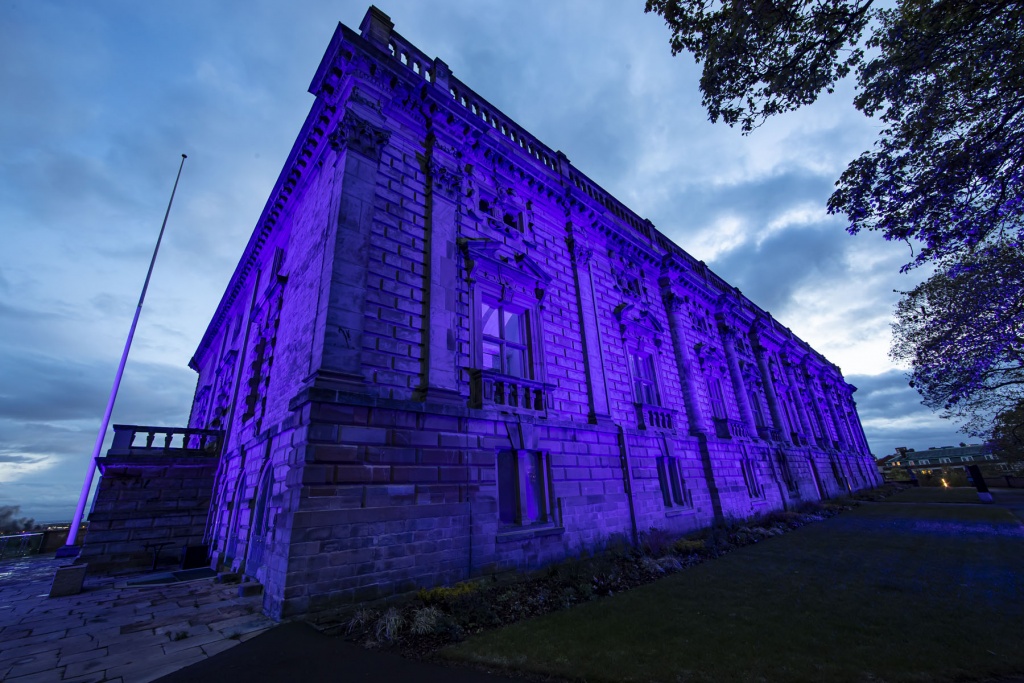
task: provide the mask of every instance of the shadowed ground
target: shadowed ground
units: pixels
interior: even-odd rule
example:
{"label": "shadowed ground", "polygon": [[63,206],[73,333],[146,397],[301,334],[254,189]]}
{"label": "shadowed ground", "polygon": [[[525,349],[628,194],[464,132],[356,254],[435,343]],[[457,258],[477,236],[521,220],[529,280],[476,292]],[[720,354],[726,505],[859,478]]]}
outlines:
{"label": "shadowed ground", "polygon": [[[1008,507],[977,504],[931,504],[871,503],[828,521],[761,543],[621,595],[475,637],[442,653],[451,659],[594,681],[911,681],[978,680],[1024,672],[1020,627],[1024,620],[1024,528]],[[1020,493],[996,492],[996,498],[1020,509]]]}
{"label": "shadowed ground", "polygon": [[[453,663],[470,663],[520,674],[584,681],[953,681],[998,679],[1004,683],[1024,683],[1012,674],[1024,672],[1024,652],[1020,647],[1020,624],[1024,622],[1023,527],[1024,491],[996,491],[997,504],[915,504],[912,493],[896,503],[865,504],[851,512],[745,548],[629,592],[474,637],[441,654]],[[319,633],[302,623],[284,624],[232,649],[161,679],[159,683],[234,682],[261,680],[439,681],[462,683],[509,680],[471,669],[437,666],[363,648]]]}

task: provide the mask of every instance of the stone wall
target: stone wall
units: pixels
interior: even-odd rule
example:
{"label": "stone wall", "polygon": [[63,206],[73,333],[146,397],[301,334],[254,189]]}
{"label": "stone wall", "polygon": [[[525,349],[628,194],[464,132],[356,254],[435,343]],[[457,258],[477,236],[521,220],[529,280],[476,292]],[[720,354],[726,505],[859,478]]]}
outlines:
{"label": "stone wall", "polygon": [[[115,444],[104,458],[97,459],[101,477],[88,519],[89,524],[78,563],[88,563],[90,572],[114,572],[149,569],[153,564],[154,553],[159,550],[161,558],[180,558],[183,546],[203,544],[214,480],[219,460],[215,452],[198,449],[169,449],[140,446],[132,449],[119,448],[117,435]],[[118,425],[115,430],[133,429]],[[160,550],[152,544],[164,544]]]}

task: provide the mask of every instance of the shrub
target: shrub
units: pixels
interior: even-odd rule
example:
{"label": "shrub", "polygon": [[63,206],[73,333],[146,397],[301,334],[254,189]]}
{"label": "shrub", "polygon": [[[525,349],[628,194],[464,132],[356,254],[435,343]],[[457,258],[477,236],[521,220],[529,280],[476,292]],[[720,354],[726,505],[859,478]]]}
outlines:
{"label": "shrub", "polygon": [[414,611],[410,632],[416,635],[426,635],[435,633],[441,630],[446,620],[444,613],[435,607],[425,607]]}
{"label": "shrub", "polygon": [[379,615],[375,610],[369,609],[360,609],[355,612],[348,622],[346,630],[347,635],[355,631],[364,629],[376,621]]}
{"label": "shrub", "polygon": [[577,559],[570,559],[563,562],[549,566],[548,571],[549,577],[561,583],[572,584],[582,580],[586,577],[593,562],[591,560]]}
{"label": "shrub", "polygon": [[664,556],[669,550],[674,539],[674,536],[666,530],[651,526],[647,532],[641,532],[640,537],[640,544],[643,554],[652,558],[658,558]]}
{"label": "shrub", "polygon": [[653,575],[659,575],[665,573],[664,568],[660,566],[657,561],[648,556],[641,557],[640,567],[645,571]]}
{"label": "shrub", "polygon": [[463,597],[475,593],[479,588],[479,584],[467,582],[459,582],[455,586],[449,587],[437,587],[429,589],[422,589],[418,592],[417,596],[425,606],[449,605]]}
{"label": "shrub", "polygon": [[666,572],[672,572],[681,570],[683,566],[677,558],[671,555],[669,555],[656,560],[659,567]]}
{"label": "shrub", "polygon": [[785,511],[776,511],[768,513],[759,518],[759,522],[764,526],[781,525],[795,528],[801,525],[803,521],[803,515],[795,511],[789,510]]}
{"label": "shrub", "polygon": [[405,619],[400,611],[394,607],[390,607],[376,620],[375,627],[375,636],[378,641],[382,641],[390,642],[394,641],[405,624]]}
{"label": "shrub", "polygon": [[705,539],[692,539],[684,538],[676,541],[672,546],[672,551],[679,555],[702,554],[706,549]]}

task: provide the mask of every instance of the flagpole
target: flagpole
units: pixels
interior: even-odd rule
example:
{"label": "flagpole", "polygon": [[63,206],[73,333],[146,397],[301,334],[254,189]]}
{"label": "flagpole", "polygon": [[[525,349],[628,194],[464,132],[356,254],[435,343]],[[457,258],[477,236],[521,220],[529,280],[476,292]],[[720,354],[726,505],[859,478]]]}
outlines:
{"label": "flagpole", "polygon": [[[186,156],[182,154],[182,158],[149,267],[138,303],[122,354],[105,411],[90,460],[73,521],[69,530],[65,550],[72,550],[74,546],[92,484],[97,464],[112,412],[133,338],[141,312],[171,208]],[[75,552],[60,553],[65,556],[78,553]]]}

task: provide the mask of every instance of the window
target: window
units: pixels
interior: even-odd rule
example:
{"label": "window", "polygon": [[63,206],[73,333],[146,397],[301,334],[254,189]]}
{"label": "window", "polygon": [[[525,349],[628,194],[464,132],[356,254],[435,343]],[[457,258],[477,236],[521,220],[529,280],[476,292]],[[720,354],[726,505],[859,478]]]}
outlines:
{"label": "window", "polygon": [[655,378],[654,365],[651,355],[637,352],[629,351],[628,357],[633,384],[633,395],[635,402],[648,405],[661,406]]}
{"label": "window", "polygon": [[720,419],[726,419],[727,416],[721,382],[718,377],[711,377],[708,381],[708,385],[711,402],[712,412],[715,418]]}
{"label": "window", "polygon": [[749,393],[749,399],[756,427],[767,427],[765,420],[759,392],[752,390]]}
{"label": "window", "polygon": [[487,298],[482,298],[480,306],[483,369],[497,372],[513,377],[530,378],[530,363],[525,312],[516,311]]}
{"label": "window", "polygon": [[685,479],[682,477],[678,459],[671,456],[663,456],[658,459],[658,471],[665,507],[690,507],[692,502],[691,493],[686,489]]}
{"label": "window", "polygon": [[487,238],[458,240],[466,266],[467,283],[472,303],[470,321],[472,340],[467,371],[470,387],[469,405],[475,408],[536,415],[545,415],[549,401],[549,385],[545,382],[543,342],[543,318],[540,307],[551,276],[527,254],[517,253],[502,243]]}
{"label": "window", "polygon": [[521,450],[499,451],[497,458],[497,471],[499,514],[500,521],[506,524],[523,525],[542,524],[551,521],[551,514],[547,470],[547,453],[543,451]]}
{"label": "window", "polygon": [[798,492],[798,486],[797,482],[793,476],[789,461],[785,453],[781,448],[775,451],[776,460],[780,468],[783,480],[786,484],[789,491],[794,492]]}
{"label": "window", "polygon": [[764,497],[764,492],[758,480],[752,461],[748,458],[744,458],[741,462],[742,473],[749,497],[758,499]]}
{"label": "window", "polygon": [[243,420],[249,420],[255,416],[260,403],[266,397],[261,397],[261,390],[264,380],[264,366],[267,359],[267,341],[261,337],[255,341],[252,353],[251,374],[248,380],[248,391],[245,398],[245,410],[243,414]]}
{"label": "window", "polygon": [[834,478],[839,487],[849,490],[849,486],[846,481],[846,480],[841,471],[839,466],[834,458],[830,457],[829,461]]}

